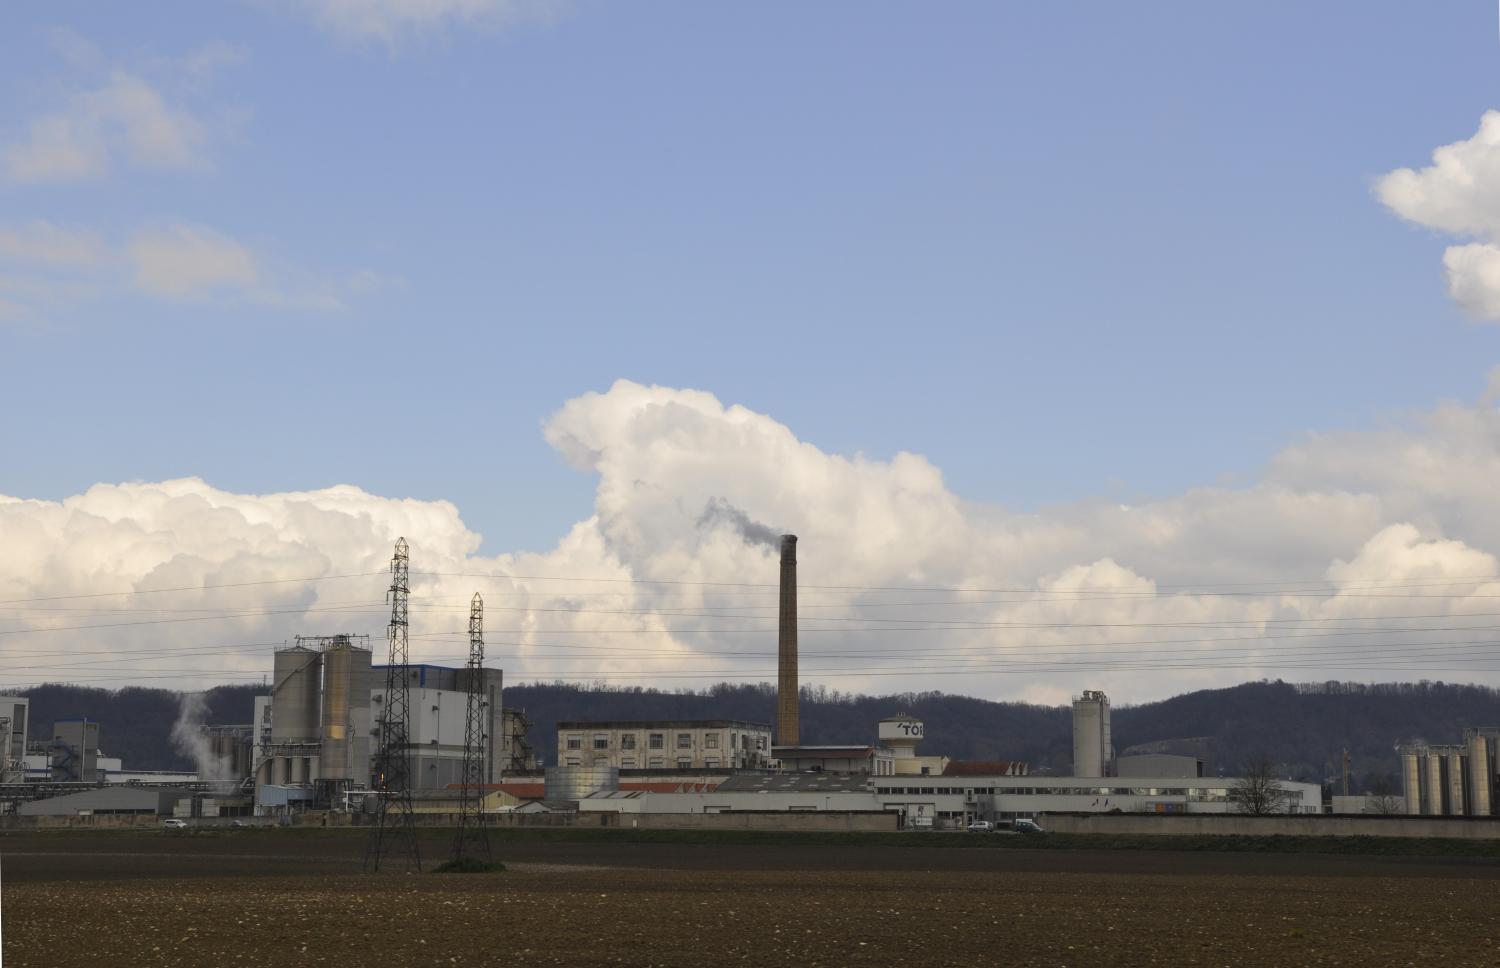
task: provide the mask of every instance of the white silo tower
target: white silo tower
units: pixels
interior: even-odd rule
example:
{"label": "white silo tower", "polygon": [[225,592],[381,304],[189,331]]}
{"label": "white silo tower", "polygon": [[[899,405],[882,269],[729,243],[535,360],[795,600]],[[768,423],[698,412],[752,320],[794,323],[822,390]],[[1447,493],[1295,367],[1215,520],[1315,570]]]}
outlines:
{"label": "white silo tower", "polygon": [[1103,777],[1113,773],[1114,753],[1111,737],[1109,700],[1102,691],[1087,690],[1073,700],[1073,749],[1074,777]]}

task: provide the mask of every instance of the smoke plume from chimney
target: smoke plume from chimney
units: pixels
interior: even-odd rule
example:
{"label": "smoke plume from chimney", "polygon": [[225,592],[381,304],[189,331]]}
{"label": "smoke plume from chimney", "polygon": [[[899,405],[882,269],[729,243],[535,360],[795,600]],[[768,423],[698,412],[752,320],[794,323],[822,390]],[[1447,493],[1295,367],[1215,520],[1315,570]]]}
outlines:
{"label": "smoke plume from chimney", "polygon": [[775,530],[750,518],[746,513],[723,498],[713,497],[706,503],[705,509],[696,522],[696,526],[702,530],[723,522],[732,527],[747,544],[766,546],[775,549],[782,541]]}

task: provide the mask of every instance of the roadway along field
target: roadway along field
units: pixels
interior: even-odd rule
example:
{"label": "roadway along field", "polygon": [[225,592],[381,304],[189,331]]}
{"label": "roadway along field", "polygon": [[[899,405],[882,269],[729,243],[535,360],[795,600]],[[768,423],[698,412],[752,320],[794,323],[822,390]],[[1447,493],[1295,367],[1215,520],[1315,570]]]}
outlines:
{"label": "roadway along field", "polygon": [[[253,831],[238,835],[177,837],[153,832],[10,834],[0,837],[6,958],[9,966],[188,965],[798,965],[1494,964],[1500,945],[1500,863],[1492,859],[1055,850],[630,843],[623,839],[561,844],[523,838],[498,845],[511,870],[486,875],[359,875],[360,837]],[[435,830],[423,842],[429,857],[439,858],[443,841]]]}

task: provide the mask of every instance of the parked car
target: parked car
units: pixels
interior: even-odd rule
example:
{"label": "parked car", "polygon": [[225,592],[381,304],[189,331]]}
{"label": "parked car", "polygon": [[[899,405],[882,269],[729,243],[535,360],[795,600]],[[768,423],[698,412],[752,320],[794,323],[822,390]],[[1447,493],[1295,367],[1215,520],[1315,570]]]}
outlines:
{"label": "parked car", "polygon": [[987,833],[995,831],[995,827],[992,822],[984,820],[977,820],[970,823],[967,828],[968,832],[983,833]]}
{"label": "parked car", "polygon": [[251,825],[248,821],[241,819],[233,819],[230,825],[232,828],[241,829],[250,827]]}
{"label": "parked car", "polygon": [[168,830],[185,829],[190,825],[184,820],[172,818],[163,821],[163,828]]}
{"label": "parked car", "polygon": [[1027,834],[1039,834],[1047,832],[1042,827],[1033,820],[1024,818],[1018,818],[1013,823],[1012,828],[1016,833]]}

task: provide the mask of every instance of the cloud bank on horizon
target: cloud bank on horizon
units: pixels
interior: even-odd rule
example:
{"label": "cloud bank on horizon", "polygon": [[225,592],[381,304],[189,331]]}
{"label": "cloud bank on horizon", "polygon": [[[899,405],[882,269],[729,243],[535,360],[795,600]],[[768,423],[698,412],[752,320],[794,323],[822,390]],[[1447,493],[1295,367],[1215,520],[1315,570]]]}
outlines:
{"label": "cloud bank on horizon", "polygon": [[[96,486],[61,503],[0,497],[0,581],[14,681],[136,682],[188,687],[263,676],[273,647],[291,635],[365,632],[383,650],[385,569],[395,537],[405,535],[413,548],[413,661],[459,661],[464,653],[468,595],[485,594],[490,655],[512,681],[561,678],[675,686],[774,678],[777,555],[720,507],[800,534],[804,682],[864,692],[932,690],[1056,702],[1083,688],[1104,688],[1126,702],[1262,677],[1379,680],[1425,678],[1500,682],[1484,644],[1500,595],[1500,514],[1485,483],[1500,478],[1500,414],[1489,404],[1444,403],[1399,429],[1315,436],[1285,449],[1248,488],[1201,488],[1131,506],[1094,500],[1022,514],[960,499],[926,458],[906,452],[887,460],[825,453],[770,417],[697,391],[623,382],[570,400],[545,423],[546,440],[573,466],[599,478],[594,507],[550,551],[485,557],[454,504],[377,496],[352,486],[270,495],[234,495],[195,479]],[[113,597],[70,597],[155,589],[194,589]]]}

